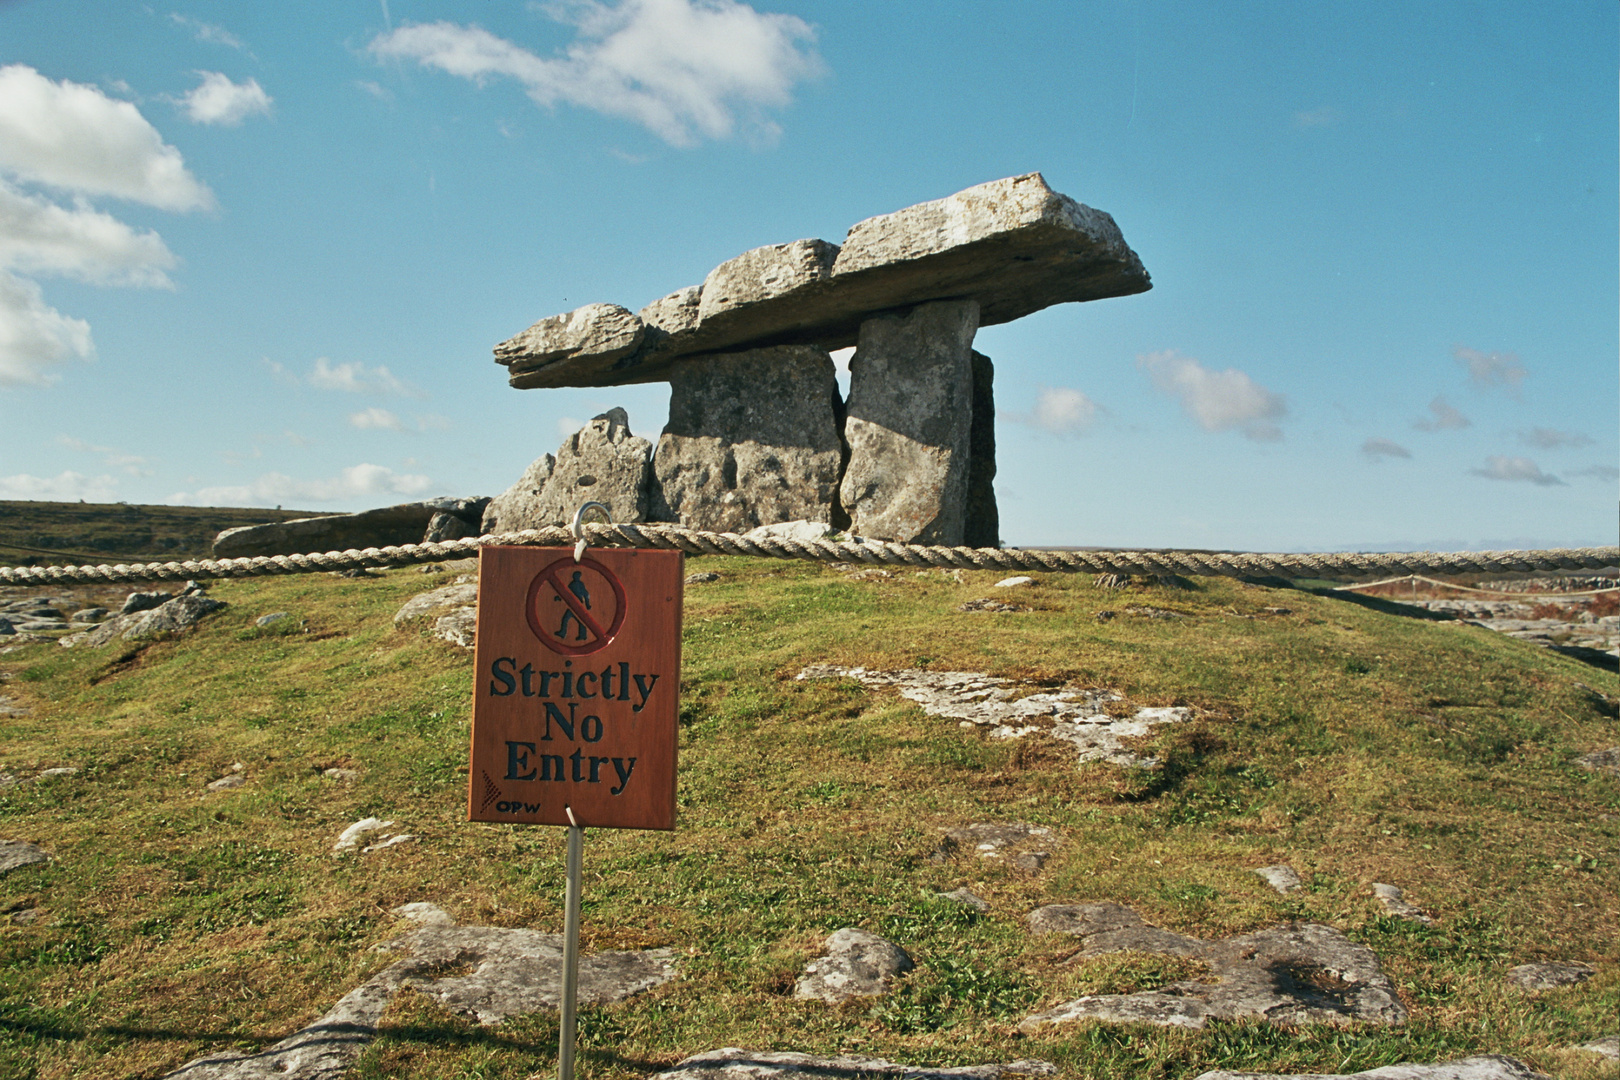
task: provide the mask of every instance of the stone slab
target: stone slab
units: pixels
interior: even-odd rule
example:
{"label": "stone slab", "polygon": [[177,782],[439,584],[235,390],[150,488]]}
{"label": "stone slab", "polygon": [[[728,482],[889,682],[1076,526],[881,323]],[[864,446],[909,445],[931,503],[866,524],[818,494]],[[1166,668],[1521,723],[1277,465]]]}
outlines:
{"label": "stone slab", "polygon": [[1553,1080],[1515,1059],[1498,1055],[1486,1055],[1432,1064],[1403,1063],[1350,1074],[1291,1074],[1215,1071],[1200,1074],[1195,1080]]}
{"label": "stone slab", "polygon": [[213,544],[214,558],[269,556],[420,543],[435,514],[442,512],[461,517],[471,523],[479,521],[488,499],[445,498],[389,506],[351,514],[329,515],[227,529],[218,534]]}
{"label": "stone slab", "polygon": [[972,399],[969,442],[969,467],[964,518],[964,544],[971,547],[995,548],[1000,546],[998,506],[993,483],[996,473],[995,410],[993,388],[994,366],[990,358],[976,351],[971,351]]}
{"label": "stone slab", "polygon": [[[518,388],[615,385],[666,380],[671,366],[683,356],[793,344],[811,344],[830,350],[856,344],[860,324],[876,313],[947,299],[969,298],[979,303],[981,326],[1008,322],[1057,303],[1086,301],[1143,292],[1151,287],[1150,277],[1110,216],[1053,191],[1038,172],[998,180],[855,224],[841,247],[815,239],[757,248],[715,268],[695,294],[691,287],[654,302],[634,317],[643,331],[640,347],[626,353],[623,345],[633,336],[619,307],[597,304],[545,320],[497,348],[496,362],[507,365],[511,385]],[[574,326],[575,319],[590,325],[538,334],[540,325]],[[533,333],[535,345],[513,344]]]}
{"label": "stone slab", "polygon": [[653,520],[672,521],[697,529],[743,533],[765,524],[793,521],[835,524],[842,450],[835,412],[837,389],[834,365],[826,351],[800,345],[684,360],[672,373],[669,418],[654,455],[650,514]]}
{"label": "stone slab", "polygon": [[46,851],[33,844],[21,841],[0,840],[0,874],[31,865],[47,862],[51,857]]}
{"label": "stone slab", "polygon": [[1050,1063],[1034,1060],[1020,1060],[1009,1063],[948,1067],[911,1066],[865,1056],[839,1056],[825,1057],[793,1052],[751,1051],[735,1047],[727,1047],[686,1058],[669,1070],[654,1075],[648,1080],[875,1080],[1000,1080],[1013,1076],[1054,1076],[1059,1070]]}

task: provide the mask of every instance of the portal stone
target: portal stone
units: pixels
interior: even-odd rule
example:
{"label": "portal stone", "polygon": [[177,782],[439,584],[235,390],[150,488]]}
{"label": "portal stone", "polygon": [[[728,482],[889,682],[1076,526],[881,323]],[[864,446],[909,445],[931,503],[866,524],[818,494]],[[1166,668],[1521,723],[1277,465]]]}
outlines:
{"label": "portal stone", "polygon": [[863,322],[850,367],[851,385],[845,430],[850,456],[839,494],[855,534],[879,539],[955,546],[963,543],[969,482],[973,404],[971,344],[978,325],[979,304],[971,299],[922,304],[906,315],[885,315]]}
{"label": "portal stone", "polygon": [[653,518],[704,530],[742,533],[765,524],[786,521],[835,522],[841,451],[835,408],[837,389],[833,361],[825,350],[804,346],[787,346],[687,359],[672,368],[669,419],[653,458]]}
{"label": "portal stone", "polygon": [[993,393],[993,364],[989,357],[973,350],[972,355],[972,402],[968,483],[963,542],[967,547],[999,548],[999,515],[993,483],[996,472],[995,411]]}
{"label": "portal stone", "polygon": [[510,531],[570,524],[579,506],[591,500],[608,505],[612,522],[647,521],[648,502],[647,479],[651,441],[632,435],[625,410],[617,407],[596,417],[562,443],[548,470],[545,464],[550,455],[537,460],[514,487],[492,502],[484,518],[485,531]]}
{"label": "portal stone", "polygon": [[641,318],[618,305],[595,302],[570,312],[541,319],[519,334],[495,347],[495,362],[507,366],[513,378],[523,372],[555,365],[567,366],[577,364],[610,370],[614,362],[636,351],[645,336]]}

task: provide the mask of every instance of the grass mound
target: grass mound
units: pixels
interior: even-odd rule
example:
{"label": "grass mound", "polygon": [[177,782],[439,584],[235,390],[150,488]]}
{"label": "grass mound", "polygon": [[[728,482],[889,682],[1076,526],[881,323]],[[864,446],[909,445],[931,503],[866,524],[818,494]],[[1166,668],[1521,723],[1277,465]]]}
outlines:
{"label": "grass mound", "polygon": [[[1565,1049],[1613,1031],[1620,1002],[1620,783],[1576,766],[1578,756],[1620,742],[1617,676],[1478,628],[1414,617],[1381,600],[1272,590],[1228,581],[1104,591],[1082,576],[1049,575],[1023,590],[991,589],[998,574],[931,571],[857,580],[826,567],[759,560],[701,559],[721,580],[687,588],[678,829],[674,834],[592,831],[586,839],[585,949],[677,947],[681,978],[623,1003],[582,1011],[580,1072],[593,1077],[640,1077],[689,1054],[722,1046],[870,1055],[935,1066],[1042,1057],[1074,1077],[1192,1077],[1208,1069],[1337,1072],[1491,1052],[1513,1054],[1557,1076],[1598,1076],[1597,1058]],[[410,569],[367,580],[314,575],[221,582],[210,593],[232,606],[178,639],[81,651],[34,643],[0,657],[3,692],[29,711],[0,721],[0,771],[24,781],[0,790],[0,838],[38,843],[54,861],[0,875],[0,1079],[158,1075],[203,1052],[262,1047],[308,1022],[391,959],[370,948],[407,929],[392,908],[427,899],[465,922],[561,931],[562,831],[463,822],[472,655],[391,621],[400,604],[439,579]],[[1030,936],[1023,917],[1041,904],[1118,901],[1162,928],[1210,939],[1297,919],[1327,923],[1376,951],[1413,1018],[1404,1028],[1280,1028],[1253,1021],[1186,1030],[1087,1024],[1019,1033],[1023,1016],[1085,993],[1130,993],[1200,976],[1195,962],[1128,952],[1072,963],[1073,939]],[[1119,691],[1130,705],[1191,705],[1194,719],[1153,729],[1139,749],[1164,763],[1154,771],[1075,763],[1072,746],[999,740],[847,679],[794,680],[811,663],[987,672],[1038,690],[1068,683]],[[556,1016],[542,1012],[483,1029],[406,993],[351,1077],[525,1077],[555,1069]],[[793,981],[830,931],[857,925],[896,940],[918,963],[888,997],[835,1007],[792,999]],[[938,855],[945,830],[976,822],[1028,822],[1055,830],[1039,874],[965,853]],[[1503,984],[1510,966],[1549,959],[1589,962],[1598,974],[1580,986],[1528,996]],[[369,815],[393,821],[418,839],[367,855],[331,852],[342,828]],[[1387,916],[1370,891],[1372,882],[1394,883],[1436,920],[1429,927]],[[1251,870],[1288,862],[1306,884],[1282,897]],[[961,604],[1007,593],[1028,611],[964,613]],[[992,904],[987,915],[936,896],[964,885]],[[205,789],[240,764],[240,788]],[[279,610],[293,616],[259,628],[255,617]],[[31,780],[52,766],[79,772]]]}

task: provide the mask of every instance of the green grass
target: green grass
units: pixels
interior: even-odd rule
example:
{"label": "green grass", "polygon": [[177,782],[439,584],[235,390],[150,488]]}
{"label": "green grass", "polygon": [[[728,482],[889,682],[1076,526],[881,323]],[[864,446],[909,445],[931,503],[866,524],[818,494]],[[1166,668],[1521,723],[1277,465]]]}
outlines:
{"label": "green grass", "polygon": [[[1208,1069],[1333,1072],[1491,1052],[1514,1054],[1557,1076],[1599,1076],[1595,1060],[1563,1049],[1612,1031],[1620,999],[1620,784],[1573,767],[1578,754],[1620,742],[1620,678],[1484,630],[1401,616],[1390,605],[1207,580],[1190,591],[1097,591],[1084,576],[1049,575],[1021,595],[1029,614],[959,614],[957,604],[989,594],[991,572],[860,582],[806,563],[705,559],[724,579],[687,590],[677,832],[589,832],[583,917],[586,949],[675,946],[682,958],[677,982],[581,1016],[582,1076],[634,1077],[716,1046],[870,1054],[923,1065],[1044,1057],[1073,1077],[1191,1078]],[[56,861],[0,876],[0,912],[40,907],[32,925],[0,924],[0,1079],[158,1075],[205,1051],[264,1046],[306,1023],[390,960],[371,948],[406,929],[390,908],[429,899],[464,922],[562,929],[562,830],[463,822],[472,655],[391,625],[399,604],[437,578],[402,569],[368,581],[313,575],[220,582],[211,592],[232,606],[179,640],[85,651],[35,644],[0,658],[7,693],[32,705],[30,716],[0,720],[0,772],[77,765],[78,775],[0,790],[0,836],[42,844]],[[1299,918],[1327,922],[1377,951],[1413,1016],[1406,1028],[1287,1029],[1237,1022],[1195,1031],[1076,1024],[1021,1036],[1019,1018],[1078,994],[1133,992],[1200,975],[1187,961],[1128,953],[1068,964],[1072,941],[1029,937],[1022,917],[1041,903],[1117,900],[1165,928],[1211,938]],[[807,663],[986,671],[1042,686],[1067,680],[1121,691],[1135,704],[1195,706],[1195,721],[1157,729],[1143,747],[1166,761],[1154,774],[1075,764],[1061,744],[997,742],[847,680],[793,681]],[[556,1015],[541,1012],[486,1030],[404,993],[354,1077],[526,1077],[555,1069]],[[792,1000],[793,981],[828,932],[848,924],[891,936],[918,961],[889,998],[834,1007]],[[930,861],[944,829],[978,820],[1053,825],[1052,859],[1039,877],[976,860]],[[1528,998],[1502,989],[1506,968],[1537,959],[1581,959],[1600,968],[1587,985]],[[368,814],[396,820],[421,839],[370,857],[331,855],[341,828]],[[1385,917],[1369,894],[1372,881],[1394,882],[1440,921],[1428,929]],[[1288,861],[1308,885],[1282,898],[1248,868]],[[932,896],[964,885],[993,903],[983,917]],[[1123,608],[1146,603],[1188,613],[1179,621],[1132,618]],[[241,763],[247,786],[209,795],[203,785]],[[333,765],[361,770],[349,785],[321,776]],[[273,610],[295,617],[260,631],[252,619]]]}
{"label": "green grass", "polygon": [[224,529],[314,515],[306,511],[115,504],[98,504],[31,501],[0,501],[0,565],[55,565],[77,563],[184,560],[210,557],[214,537]]}

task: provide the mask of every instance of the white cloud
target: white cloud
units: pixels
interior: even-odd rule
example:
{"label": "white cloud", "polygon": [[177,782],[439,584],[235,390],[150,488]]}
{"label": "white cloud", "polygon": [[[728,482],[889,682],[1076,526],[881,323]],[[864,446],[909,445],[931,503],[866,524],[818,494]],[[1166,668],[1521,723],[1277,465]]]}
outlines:
{"label": "white cloud", "polygon": [[207,487],[170,496],[169,503],[195,505],[286,505],[304,502],[333,502],[373,495],[419,495],[432,487],[432,480],[425,475],[401,474],[383,466],[363,463],[342,469],[337,477],[328,479],[300,480],[275,472],[264,474],[248,485]]}
{"label": "white cloud", "polygon": [[1410,451],[1391,440],[1380,437],[1368,438],[1363,444],[1360,451],[1368,457],[1375,460],[1383,457],[1409,459],[1413,456]]}
{"label": "white cloud", "polygon": [[1433,415],[1433,419],[1420,419],[1413,421],[1412,426],[1418,430],[1428,432],[1463,429],[1471,426],[1471,420],[1447,403],[1443,395],[1438,395],[1430,402],[1429,409]]}
{"label": "white cloud", "polygon": [[273,100],[255,79],[250,78],[242,83],[234,83],[221,72],[198,72],[202,77],[201,83],[179,100],[179,104],[184,106],[189,119],[196,123],[213,125],[236,126],[249,116],[257,114],[268,115]]}
{"label": "white cloud", "polygon": [[556,428],[559,435],[564,438],[570,437],[583,428],[585,422],[569,416],[562,416],[557,419]]}
{"label": "white cloud", "polygon": [[1469,470],[1474,475],[1494,480],[1511,481],[1524,481],[1540,486],[1552,486],[1565,485],[1564,481],[1553,475],[1545,473],[1529,458],[1495,455],[1488,457],[1485,467]]}
{"label": "white cloud", "polygon": [[1574,432],[1566,432],[1554,429],[1537,427],[1526,431],[1519,431],[1519,438],[1522,443],[1541,449],[1580,448],[1592,445],[1593,441],[1590,437]]}
{"label": "white cloud", "polygon": [[325,357],[318,357],[307,380],[312,387],[353,393],[394,394],[409,396],[423,396],[419,389],[395,377],[385,365],[369,368],[355,360],[334,365]]}
{"label": "white cloud", "polygon": [[110,215],[80,204],[70,209],[18,191],[0,179],[0,270],[14,270],[37,275],[53,274],[104,285],[172,287],[165,271],[174,267],[177,261],[156,232],[135,230]]}
{"label": "white cloud", "polygon": [[765,111],[790,104],[795,83],[820,73],[823,64],[810,46],[815,34],[809,25],[792,15],[762,14],[735,0],[625,0],[616,6],[585,0],[543,7],[548,16],[577,28],[578,36],[562,56],[548,60],[476,26],[441,22],[403,26],[375,38],[369,48],[378,57],[408,59],[480,83],[492,75],[519,80],[534,103],[548,108],[562,102],[633,120],[673,145],[691,145],[701,136],[716,139],[729,137],[740,127],[768,138],[780,133]]}
{"label": "white cloud", "polygon": [[61,434],[57,440],[59,444],[76,451],[102,455],[106,464],[113,467],[122,469],[132,476],[143,477],[152,476],[152,471],[146,467],[149,463],[147,458],[125,452],[116,448],[94,444],[82,439]]}
{"label": "white cloud", "polygon": [[37,477],[26,474],[0,476],[0,498],[26,500],[108,502],[113,501],[118,482],[111,476],[88,477],[74,471],[64,471],[54,477]]}
{"label": "white cloud", "polygon": [[191,31],[195,40],[200,42],[223,45],[238,50],[243,50],[243,43],[232,33],[220,26],[203,22],[171,11],[169,17],[172,22]]}
{"label": "white cloud", "polygon": [[1470,381],[1476,386],[1482,388],[1504,386],[1513,391],[1528,373],[1515,353],[1485,353],[1459,344],[1453,348],[1453,357],[1468,369]]}
{"label": "white cloud", "polygon": [[67,317],[44,303],[39,285],[0,271],[0,387],[23,385],[44,386],[56,380],[51,368],[69,359],[92,359],[95,351],[89,326],[85,321]]}
{"label": "white cloud", "polygon": [[1592,478],[1609,482],[1620,481],[1620,468],[1610,465],[1595,465],[1569,471],[1566,475]]}
{"label": "white cloud", "polygon": [[372,407],[349,415],[349,422],[353,427],[365,430],[382,430],[405,431],[406,427],[397,415],[386,409]]}
{"label": "white cloud", "polygon": [[1156,389],[1179,400],[1185,413],[1208,431],[1240,429],[1245,437],[1257,441],[1278,441],[1283,433],[1276,422],[1287,414],[1286,396],[1270,391],[1239,370],[1231,367],[1218,372],[1205,367],[1196,359],[1180,355],[1173,349],[1137,356],[1137,365],[1147,372]]}
{"label": "white cloud", "polygon": [[1103,410],[1084,393],[1074,388],[1041,388],[1034,409],[1029,413],[1004,411],[999,414],[1010,421],[1043,429],[1060,435],[1081,434],[1089,430]]}
{"label": "white cloud", "polygon": [[67,191],[121,198],[176,212],[214,207],[214,195],[186,169],[179,151],[168,145],[132,104],[107,97],[99,88],[67,81],[54,82],[27,65],[15,64],[0,68],[0,173]]}
{"label": "white cloud", "polygon": [[355,85],[365,92],[381,101],[390,102],[394,100],[393,93],[376,82],[368,80],[357,80]]}

